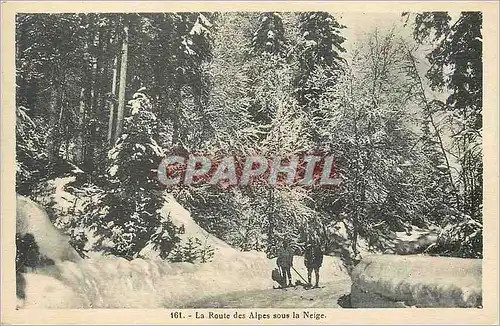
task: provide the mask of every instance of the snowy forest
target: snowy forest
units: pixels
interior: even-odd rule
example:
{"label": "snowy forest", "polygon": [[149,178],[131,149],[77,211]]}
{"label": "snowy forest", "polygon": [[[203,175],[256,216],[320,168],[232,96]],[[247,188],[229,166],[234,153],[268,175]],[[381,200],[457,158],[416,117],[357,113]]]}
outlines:
{"label": "snowy forest", "polygon": [[[323,12],[185,12],[181,13],[132,13],[16,14],[16,192],[45,206],[54,225],[68,236],[72,245],[83,258],[95,251],[132,260],[153,251],[168,262],[209,262],[215,249],[196,236],[181,242],[185,229],[159,214],[167,193],[188,210],[197,224],[213,235],[241,251],[260,251],[273,258],[283,239],[288,239],[299,254],[307,238],[319,239],[326,254],[340,256],[346,265],[356,263],[362,251],[389,253],[394,234],[419,229],[436,231],[437,240],[417,249],[423,254],[482,259],[482,16],[481,12],[427,12],[398,14],[400,26],[366,29],[355,38],[340,14]],[[169,153],[191,153],[204,152],[214,157],[262,155],[286,157],[300,153],[332,153],[341,184],[334,187],[295,185],[275,187],[264,184],[223,188],[210,184],[168,187],[159,182],[156,174],[160,161]],[[65,208],[55,203],[59,194],[72,197]],[[30,238],[17,236],[18,250],[29,245]]]}

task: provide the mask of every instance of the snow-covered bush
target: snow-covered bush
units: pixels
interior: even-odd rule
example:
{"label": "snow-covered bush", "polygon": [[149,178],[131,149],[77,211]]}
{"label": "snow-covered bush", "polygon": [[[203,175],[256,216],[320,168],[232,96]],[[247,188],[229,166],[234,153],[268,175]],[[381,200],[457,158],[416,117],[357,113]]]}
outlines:
{"label": "snow-covered bush", "polygon": [[437,243],[428,250],[429,253],[444,256],[467,258],[482,258],[483,246],[483,225],[469,216],[463,215],[458,219],[456,218],[450,221],[442,230],[438,237]]}

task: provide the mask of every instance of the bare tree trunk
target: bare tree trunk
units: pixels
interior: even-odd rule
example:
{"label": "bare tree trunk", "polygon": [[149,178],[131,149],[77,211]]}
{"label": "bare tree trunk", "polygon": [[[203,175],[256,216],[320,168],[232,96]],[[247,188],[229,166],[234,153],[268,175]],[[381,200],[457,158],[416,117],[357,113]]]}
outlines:
{"label": "bare tree trunk", "polygon": [[[351,246],[353,253],[353,259],[356,259],[358,256],[359,252],[357,248],[358,232],[358,227],[359,227],[357,223],[353,223],[353,227],[352,238]],[[357,212],[356,214],[358,214]]]}
{"label": "bare tree trunk", "polygon": [[[75,149],[75,163],[78,165],[82,164],[85,160],[86,147],[85,144],[86,137],[85,132],[85,124],[87,112],[87,107],[86,94],[89,88],[89,74],[88,69],[86,64],[89,56],[88,40],[86,38],[84,45],[84,60],[85,64],[83,69],[83,73],[82,84],[80,92],[79,110],[78,121],[78,132]],[[86,23],[88,18],[85,18]]]}
{"label": "bare tree trunk", "polygon": [[47,150],[48,154],[48,159],[50,163],[55,162],[58,156],[59,152],[60,143],[58,119],[57,109],[59,96],[59,92],[58,87],[54,81],[54,85],[52,85],[49,107],[50,123],[49,121],[50,128],[50,132],[48,138]]}
{"label": "bare tree trunk", "polygon": [[78,121],[78,136],[76,146],[76,150],[75,157],[77,165],[83,163],[84,151],[84,131],[85,111],[85,88],[81,87],[80,98],[79,112]]}
{"label": "bare tree trunk", "polygon": [[123,31],[124,35],[122,43],[122,49],[120,69],[120,79],[118,101],[117,120],[116,129],[115,140],[120,137],[123,130],[125,104],[126,77],[127,71],[128,42],[128,25],[126,24]]}
{"label": "bare tree trunk", "polygon": [[269,189],[268,198],[269,202],[268,211],[268,228],[267,233],[268,243],[268,247],[272,246],[274,242],[275,236],[274,237],[275,223],[274,200],[274,196],[273,189],[271,186]]}
{"label": "bare tree trunk", "polygon": [[70,143],[70,134],[68,128],[68,123],[63,123],[62,120],[64,117],[63,110],[68,111],[69,109],[69,101],[67,97],[66,93],[63,93],[63,99],[61,105],[60,125],[60,129],[64,129],[64,134],[63,132],[64,138],[64,146],[65,150],[64,159],[67,161],[71,161],[70,153],[69,149]]}
{"label": "bare tree trunk", "polygon": [[[95,172],[94,169],[94,162],[96,137],[97,119],[98,119],[97,112],[99,104],[98,98],[99,94],[98,86],[99,65],[99,56],[94,52],[92,59],[92,63],[90,75],[90,98],[89,113],[90,119],[88,126],[86,126],[89,131],[88,136],[88,141],[86,145],[86,152],[84,164],[87,171]],[[101,47],[101,39],[100,32],[98,29],[93,36],[93,46],[100,50]]]}
{"label": "bare tree trunk", "polygon": [[[354,131],[354,144],[356,151],[356,161],[354,171],[354,187],[352,196],[353,200],[352,201],[354,209],[355,210],[352,219],[351,247],[353,252],[353,258],[355,259],[358,255],[357,241],[358,241],[359,228],[360,212],[359,213],[361,203],[358,201],[358,197],[360,197],[360,184],[360,176],[362,179],[360,168],[361,157],[360,153],[362,149],[360,145],[360,137],[358,128],[358,124],[359,114],[356,107],[351,104],[353,112],[352,116],[354,120],[352,120]],[[353,89],[353,76],[351,70],[349,78],[350,87],[349,85],[349,94],[351,99],[354,98]]]}
{"label": "bare tree trunk", "polygon": [[112,82],[111,97],[109,101],[109,111],[108,132],[107,139],[109,144],[112,145],[112,142],[114,138],[113,135],[113,131],[115,123],[114,121],[115,117],[114,117],[116,92],[117,78],[117,69],[118,59],[116,55],[113,62],[113,73]]}

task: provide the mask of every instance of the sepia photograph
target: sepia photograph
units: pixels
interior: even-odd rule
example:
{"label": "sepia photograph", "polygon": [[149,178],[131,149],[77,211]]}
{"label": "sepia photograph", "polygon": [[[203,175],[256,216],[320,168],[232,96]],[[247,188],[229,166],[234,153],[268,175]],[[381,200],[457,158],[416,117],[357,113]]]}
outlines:
{"label": "sepia photograph", "polygon": [[483,266],[484,246],[483,235],[484,162],[483,75],[484,12],[458,9],[437,11],[389,10],[384,11],[314,10],[304,6],[299,10],[243,10],[115,11],[15,12],[14,50],[15,100],[11,109],[15,127],[12,183],[15,236],[12,247],[15,273],[16,313],[32,314],[29,309],[163,309],[168,323],[197,322],[320,322],[329,318],[324,309],[395,308],[442,308],[483,309]]}

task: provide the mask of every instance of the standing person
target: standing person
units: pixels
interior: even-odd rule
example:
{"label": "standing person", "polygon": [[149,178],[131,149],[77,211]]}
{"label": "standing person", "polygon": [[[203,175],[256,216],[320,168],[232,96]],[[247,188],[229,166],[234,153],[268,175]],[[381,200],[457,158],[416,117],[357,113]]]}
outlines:
{"label": "standing person", "polygon": [[284,240],[282,248],[279,250],[277,260],[277,265],[280,269],[283,281],[282,287],[292,286],[291,268],[293,265],[293,254],[294,254],[293,250],[290,246],[288,240]]}
{"label": "standing person", "polygon": [[322,265],[323,259],[323,253],[318,243],[312,240],[309,240],[306,246],[304,254],[304,264],[307,269],[309,286],[312,286],[311,280],[312,276],[313,269],[315,273],[315,283],[314,288],[318,288],[319,284],[319,270]]}

